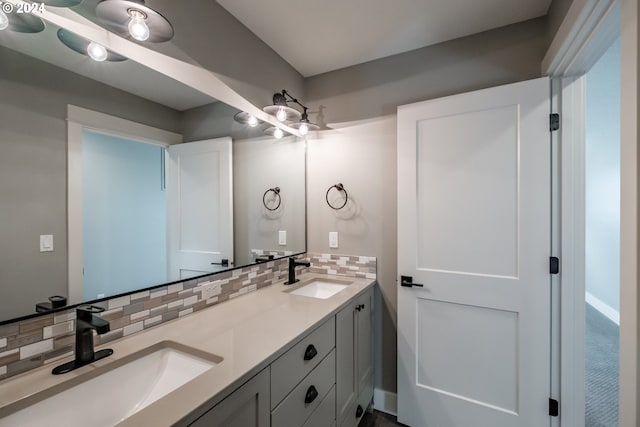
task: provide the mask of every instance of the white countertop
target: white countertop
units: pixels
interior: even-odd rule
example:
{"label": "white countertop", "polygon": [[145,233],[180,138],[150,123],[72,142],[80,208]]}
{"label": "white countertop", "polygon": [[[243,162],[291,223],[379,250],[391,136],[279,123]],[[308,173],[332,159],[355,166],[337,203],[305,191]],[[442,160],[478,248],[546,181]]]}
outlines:
{"label": "white countertop", "polygon": [[[306,273],[299,275],[302,284],[316,277],[332,278],[352,282],[347,288],[327,299],[321,299],[292,295],[284,291],[297,287],[277,284],[163,324],[136,334],[106,344],[97,348],[111,348],[115,351],[112,356],[66,374],[55,376],[51,374],[51,368],[67,360],[61,360],[26,373],[0,382],[0,417],[14,411],[13,404],[19,405],[22,399],[66,382],[84,374],[90,375],[97,368],[163,341],[171,341],[222,357],[223,361],[198,377],[119,424],[119,426],[159,426],[172,425],[204,404],[212,406],[277,358],[306,334],[338,311],[352,299],[374,284],[374,280]],[[106,405],[109,397],[103,396]],[[72,405],[82,402],[68,402]]]}

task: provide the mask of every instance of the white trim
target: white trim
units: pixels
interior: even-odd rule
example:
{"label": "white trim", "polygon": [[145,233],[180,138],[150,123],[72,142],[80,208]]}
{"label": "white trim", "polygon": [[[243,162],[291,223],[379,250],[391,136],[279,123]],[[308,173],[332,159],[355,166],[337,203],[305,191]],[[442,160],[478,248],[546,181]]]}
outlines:
{"label": "white trim", "polygon": [[97,132],[125,138],[147,143],[156,144],[167,146],[174,144],[178,144],[183,142],[183,136],[180,134],[160,129],[150,126],[84,108],[72,105],[67,105],[67,120],[76,123],[81,124],[84,129],[89,129]]}
{"label": "white trim", "polygon": [[585,90],[586,76],[575,78],[562,78],[561,107],[560,152],[561,160],[560,183],[561,187],[560,254],[561,263],[560,306],[561,347],[560,364],[560,383],[561,423],[565,426],[583,426],[585,421],[584,354],[584,344],[585,328],[584,322],[585,262],[585,136]]}
{"label": "white trim", "polygon": [[589,292],[585,292],[585,301],[594,308],[617,325],[620,326],[620,315],[619,311],[610,306]]}
{"label": "white trim", "polygon": [[567,76],[584,74],[595,63],[619,35],[620,9],[620,0],[574,0],[564,20],[558,30],[542,62],[542,74],[552,76]]}
{"label": "white trim", "polygon": [[639,331],[640,327],[638,282],[639,278],[638,262],[639,256],[639,199],[638,194],[640,172],[638,166],[638,142],[640,135],[639,123],[640,119],[639,94],[640,86],[640,8],[637,0],[622,0],[621,41],[621,87],[623,88],[621,96],[621,165],[620,256],[620,313],[621,317],[620,332],[620,365],[619,426],[638,426],[640,422],[640,352]]}
{"label": "white trim", "polygon": [[[561,351],[561,312],[560,275],[551,275],[551,366],[550,379],[551,384],[550,397],[559,400],[560,395]],[[551,256],[560,257],[560,240],[561,208],[560,165],[561,159],[559,138],[560,132],[551,132],[551,233]],[[551,79],[551,112],[556,113],[560,110],[561,84],[561,79]],[[552,417],[550,427],[560,427],[559,417]]]}
{"label": "white trim", "polygon": [[397,394],[392,392],[376,388],[375,387],[373,401],[374,399],[374,409],[378,411],[383,412],[397,417]]}
{"label": "white trim", "polygon": [[560,171],[560,246],[561,272],[557,289],[552,289],[553,295],[560,294],[560,385],[559,394],[561,405],[560,424],[568,427],[584,425],[585,419],[584,356],[585,316],[585,177],[584,173],[585,163],[585,79],[584,74],[602,55],[620,33],[621,0],[574,0],[542,62],[542,73],[553,77],[574,76],[562,78],[559,99],[561,118],[561,127],[559,135]]}
{"label": "white trim", "polygon": [[68,104],[67,109],[67,219],[68,241],[68,292],[70,305],[83,302],[83,264],[82,203],[82,133],[85,128],[97,132],[135,140],[141,142],[166,146],[183,142],[182,135],[80,107]]}

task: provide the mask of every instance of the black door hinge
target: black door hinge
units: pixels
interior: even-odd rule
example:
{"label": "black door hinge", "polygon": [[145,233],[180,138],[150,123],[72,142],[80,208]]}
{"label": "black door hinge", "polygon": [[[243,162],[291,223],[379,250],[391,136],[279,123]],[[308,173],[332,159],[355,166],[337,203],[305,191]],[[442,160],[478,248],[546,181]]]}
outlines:
{"label": "black door hinge", "polygon": [[556,113],[552,113],[551,115],[550,113],[550,130],[551,132],[559,130],[560,126],[560,115]]}
{"label": "black door hinge", "polygon": [[549,272],[554,275],[559,273],[559,258],[557,257],[550,257],[549,262]]}
{"label": "black door hinge", "polygon": [[551,416],[555,417],[559,416],[559,401],[551,398],[549,400],[549,416]]}

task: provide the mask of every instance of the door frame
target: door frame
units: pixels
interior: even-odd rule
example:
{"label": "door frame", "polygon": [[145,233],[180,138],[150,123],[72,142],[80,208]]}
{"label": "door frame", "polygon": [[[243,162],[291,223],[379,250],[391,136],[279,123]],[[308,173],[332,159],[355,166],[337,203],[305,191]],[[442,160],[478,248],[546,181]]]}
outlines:
{"label": "door frame", "polygon": [[67,216],[68,256],[68,298],[71,304],[81,303],[83,299],[83,240],[82,217],[82,178],[83,174],[82,159],[82,136],[83,130],[124,138],[136,141],[165,147],[183,142],[183,136],[179,134],[73,105],[69,104],[67,108]]}
{"label": "door frame", "polygon": [[[558,221],[553,230],[553,253],[561,259],[561,274],[555,278],[553,296],[560,299],[553,306],[552,323],[555,351],[552,356],[554,369],[552,395],[560,400],[560,416],[553,425],[575,426],[584,425],[585,419],[585,363],[584,359],[585,345],[585,135],[586,73],[604,53],[621,32],[621,10],[627,0],[574,0],[550,46],[542,63],[542,74],[552,77],[552,111],[561,114],[561,129],[553,135],[554,151],[560,159],[554,166],[554,219]],[[628,302],[626,319],[621,319],[620,404],[625,399],[636,403],[637,394],[636,362],[623,364],[622,348],[637,348],[637,302]],[[635,405],[620,405],[620,425],[636,425]],[[633,235],[633,241],[637,243],[635,224],[621,222],[621,237],[625,234]],[[621,199],[637,201],[636,188],[621,189]],[[628,155],[627,172],[637,176],[637,158]],[[634,386],[623,391],[622,383],[625,376]],[[629,329],[628,334],[623,337],[623,320],[627,320],[624,327]],[[634,420],[631,424],[622,424],[623,419]],[[621,296],[626,284],[621,283]],[[626,267],[636,269],[636,264]],[[638,286],[635,282],[626,285]]]}

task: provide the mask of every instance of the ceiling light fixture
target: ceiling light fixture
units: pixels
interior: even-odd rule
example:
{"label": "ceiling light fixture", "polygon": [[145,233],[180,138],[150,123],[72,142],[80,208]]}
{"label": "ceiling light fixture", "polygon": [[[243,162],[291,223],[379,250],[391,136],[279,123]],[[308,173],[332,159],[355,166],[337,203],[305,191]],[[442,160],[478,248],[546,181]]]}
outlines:
{"label": "ceiling light fixture", "polygon": [[95,42],[86,39],[72,32],[61,28],[57,32],[58,39],[69,48],[76,52],[88,56],[94,60],[100,62],[106,61],[113,62],[120,62],[128,59],[124,56],[120,55],[108,50],[103,46]]}
{"label": "ceiling light fixture", "polygon": [[158,12],[151,8],[145,5],[144,0],[102,0],[96,7],[96,14],[102,23],[110,30],[122,36],[131,38],[138,41],[144,41],[156,43],[170,40],[174,36],[174,31],[170,22]]}

